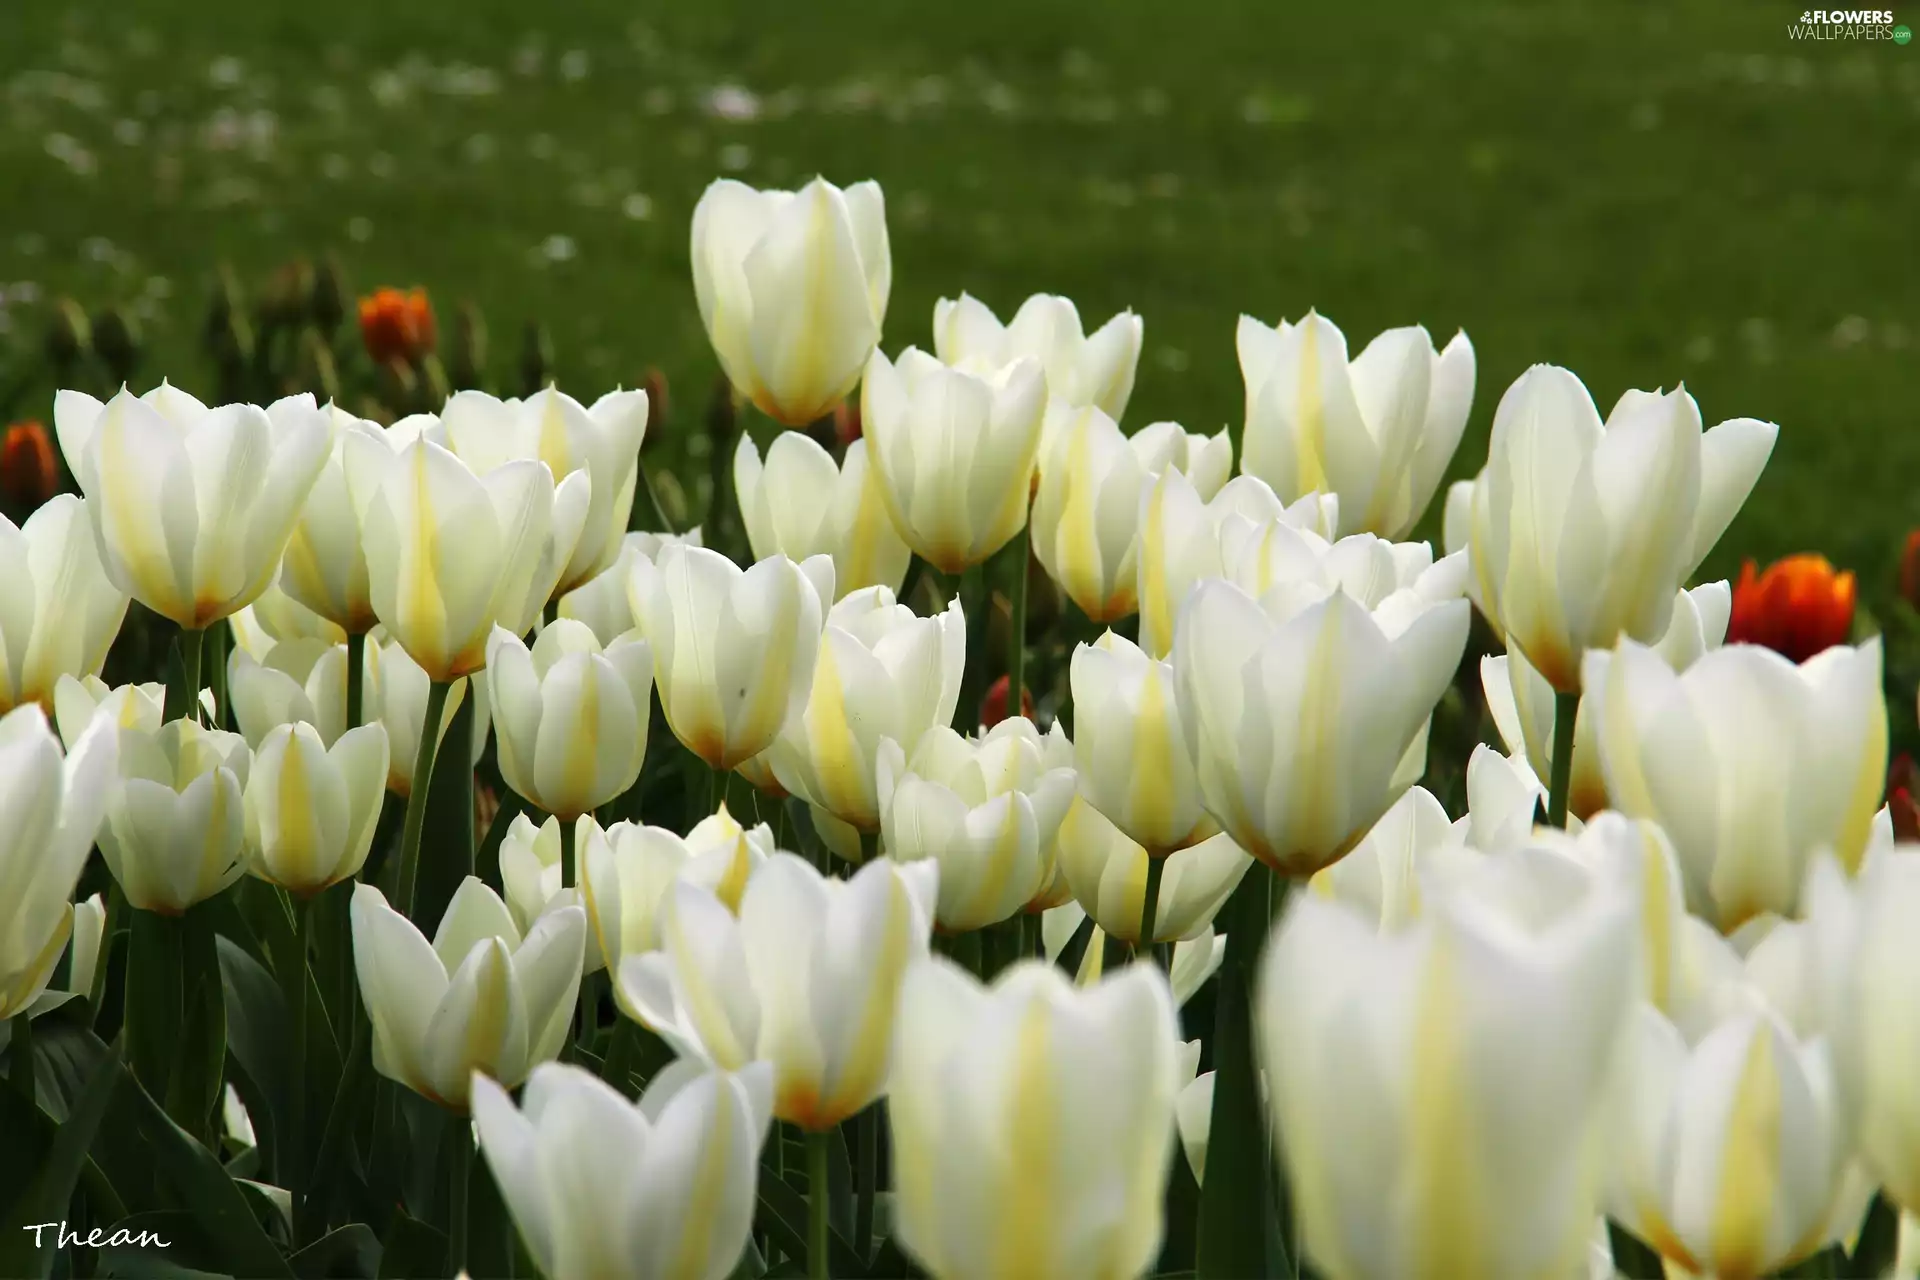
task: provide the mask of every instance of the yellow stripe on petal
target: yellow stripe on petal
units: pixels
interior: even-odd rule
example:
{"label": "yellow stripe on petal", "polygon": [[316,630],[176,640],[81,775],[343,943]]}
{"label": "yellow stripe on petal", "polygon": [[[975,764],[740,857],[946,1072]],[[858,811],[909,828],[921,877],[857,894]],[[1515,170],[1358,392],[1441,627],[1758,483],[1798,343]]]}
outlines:
{"label": "yellow stripe on petal", "polygon": [[320,868],[319,829],[305,753],[300,747],[298,737],[289,738],[282,756],[276,796],[277,809],[274,835],[276,847],[272,852],[274,873],[283,883],[295,888],[314,887],[331,868]]}
{"label": "yellow stripe on petal", "polygon": [[1296,454],[1296,490],[1301,494],[1328,488],[1322,459],[1325,412],[1323,390],[1320,379],[1319,338],[1314,317],[1311,313],[1300,326],[1301,340],[1298,364],[1293,440]]}
{"label": "yellow stripe on petal", "polygon": [[1413,1226],[1405,1257],[1418,1268],[1414,1274],[1435,1280],[1496,1274],[1484,1234],[1501,1206],[1487,1204],[1472,1160],[1479,1143],[1471,1110],[1472,1082],[1464,1078],[1463,1031],[1451,944],[1443,933],[1436,937],[1429,955],[1408,1062],[1420,1064],[1413,1072],[1407,1174]]}
{"label": "yellow stripe on petal", "polygon": [[1780,1172],[1781,1091],[1772,1037],[1764,1023],[1755,1027],[1737,1089],[1727,1117],[1711,1233],[1711,1248],[1716,1274],[1729,1280],[1758,1276],[1769,1261],[1765,1254],[1765,1241],[1774,1207]]}
{"label": "yellow stripe on petal", "polygon": [[[588,660],[582,673],[579,700],[575,707],[575,722],[566,742],[560,787],[563,794],[551,799],[571,809],[573,801],[584,801],[594,788],[599,750],[602,744],[601,711],[602,698],[608,696],[601,662]],[[579,811],[558,814],[564,822],[582,816]],[[613,691],[614,696],[625,696],[625,688]]]}
{"label": "yellow stripe on petal", "polygon": [[[410,647],[408,652],[418,661],[425,657],[443,662],[455,656],[444,652],[449,643],[448,619],[436,572],[439,561],[438,530],[434,515],[428,472],[428,454],[423,447],[413,451],[414,525],[411,539],[403,539],[402,546],[411,548],[412,556],[401,556],[398,612],[403,632],[410,645],[421,646],[418,651]],[[429,670],[430,677],[444,678],[444,673]]]}
{"label": "yellow stripe on petal", "polygon": [[1100,550],[1097,539],[1094,497],[1097,487],[1089,465],[1092,435],[1088,419],[1084,415],[1072,429],[1065,469],[1066,498],[1059,528],[1065,542],[1060,568],[1068,593],[1082,606],[1097,612],[1104,603]]}
{"label": "yellow stripe on petal", "polygon": [[1009,1096],[1003,1109],[1008,1155],[996,1190],[998,1203],[983,1219],[997,1228],[992,1274],[1005,1280],[1036,1280],[1054,1274],[1048,1264],[1058,1229],[1055,1189],[1057,1153],[1055,1135],[1057,1110],[1051,1056],[1051,1028],[1047,1003],[1036,996],[1031,998],[1018,1033],[1015,1056],[1008,1073]]}
{"label": "yellow stripe on petal", "polygon": [[906,888],[896,876],[890,878],[886,913],[877,948],[866,959],[866,971],[871,974],[854,1032],[831,1093],[822,1099],[809,1127],[818,1130],[828,1128],[854,1114],[882,1088],[889,1065],[895,1009],[912,942],[912,910]]}
{"label": "yellow stripe on petal", "polygon": [[1671,989],[1674,934],[1679,927],[1677,910],[1658,839],[1648,824],[1639,824],[1642,885],[1642,931],[1648,950],[1648,999],[1660,1010],[1667,1012],[1673,996]]}
{"label": "yellow stripe on petal", "polygon": [[1165,547],[1165,497],[1168,487],[1162,482],[1154,487],[1147,506],[1146,517],[1139,535],[1138,553],[1142,579],[1138,604],[1142,616],[1139,631],[1154,645],[1148,656],[1164,660],[1170,646],[1174,628],[1173,607],[1167,583]]}
{"label": "yellow stripe on petal", "polygon": [[1177,733],[1167,695],[1167,684],[1151,668],[1142,684],[1140,704],[1134,719],[1134,747],[1131,760],[1129,806],[1139,828],[1165,832],[1170,848],[1158,850],[1149,849],[1149,853],[1169,851],[1186,833],[1167,830],[1178,799],[1174,785],[1175,769],[1173,736]]}
{"label": "yellow stripe on petal", "polygon": [[877,818],[863,782],[864,762],[847,717],[844,684],[833,656],[832,645],[823,639],[816,666],[813,690],[803,717],[809,752],[822,806],[844,820],[871,825]]}
{"label": "yellow stripe on petal", "polygon": [[[723,1103],[717,1097],[697,1167],[694,1171],[684,1215],[680,1220],[678,1246],[662,1275],[668,1280],[698,1280],[709,1273],[715,1220],[722,1208],[731,1160],[733,1132],[738,1117],[737,1100],[730,1097]],[[733,1087],[729,1080],[716,1081],[717,1092],[730,1093]]]}

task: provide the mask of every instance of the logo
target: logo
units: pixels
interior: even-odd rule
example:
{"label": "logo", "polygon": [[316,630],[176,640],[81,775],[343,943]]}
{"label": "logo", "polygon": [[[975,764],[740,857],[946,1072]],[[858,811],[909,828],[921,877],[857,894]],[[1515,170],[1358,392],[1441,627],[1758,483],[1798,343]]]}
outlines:
{"label": "logo", "polygon": [[1908,44],[1912,37],[1911,29],[1904,24],[1893,27],[1892,38],[1895,43],[1902,46]]}
{"label": "logo", "polygon": [[1790,25],[1788,30],[1789,38],[1795,40],[1821,40],[1890,41],[1904,46],[1911,38],[1911,30],[1905,25],[1895,25],[1893,11],[1884,9],[1851,9],[1847,10],[1804,10],[1798,22]]}

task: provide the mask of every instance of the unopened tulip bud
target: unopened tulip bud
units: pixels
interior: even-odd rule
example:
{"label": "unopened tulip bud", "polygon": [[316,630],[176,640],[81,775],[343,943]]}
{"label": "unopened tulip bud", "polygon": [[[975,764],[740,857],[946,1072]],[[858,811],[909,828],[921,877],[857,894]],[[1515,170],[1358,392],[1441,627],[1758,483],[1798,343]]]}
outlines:
{"label": "unopened tulip bud", "polygon": [[0,440],[0,502],[29,511],[38,508],[58,491],[60,478],[52,446],[43,424],[36,421],[23,421],[8,426]]}
{"label": "unopened tulip bud", "polygon": [[[983,728],[991,728],[1008,717],[1009,675],[1001,675],[989,688],[983,699],[980,714],[980,723]],[[1031,720],[1034,716],[1034,705],[1031,688],[1022,683],[1019,715]]]}
{"label": "unopened tulip bud", "polygon": [[1754,561],[1747,559],[1734,589],[1727,642],[1760,644],[1798,663],[1851,638],[1857,586],[1853,572],[1837,572],[1823,555],[1804,553],[1783,558],[1759,572]]}
{"label": "unopened tulip bud", "polygon": [[382,288],[360,300],[358,306],[361,337],[368,354],[376,364],[385,366],[396,362],[414,364],[437,345],[437,330],[428,294],[420,288],[403,291],[391,288]]}
{"label": "unopened tulip bud", "polygon": [[142,356],[142,339],[138,323],[117,307],[108,307],[93,321],[93,337],[94,349],[116,383],[126,383],[132,379]]}

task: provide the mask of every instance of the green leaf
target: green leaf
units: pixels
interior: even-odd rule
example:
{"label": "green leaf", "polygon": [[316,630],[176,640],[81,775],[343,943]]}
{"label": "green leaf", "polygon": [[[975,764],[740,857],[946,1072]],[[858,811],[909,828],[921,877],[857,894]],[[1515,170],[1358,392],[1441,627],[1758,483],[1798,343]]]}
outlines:
{"label": "green leaf", "polygon": [[[90,1149],[121,1075],[120,1055],[116,1049],[96,1068],[66,1121],[59,1127],[26,1199],[33,1215],[31,1222],[62,1221],[66,1217]],[[29,1270],[16,1270],[0,1265],[0,1274],[51,1276],[56,1249],[50,1241],[43,1239]],[[0,1250],[15,1244],[11,1241],[0,1241]],[[21,1240],[31,1239],[25,1231],[20,1231]]]}
{"label": "green leaf", "polygon": [[1665,1280],[1665,1266],[1658,1253],[1638,1237],[1614,1220],[1608,1218],[1607,1229],[1611,1254],[1615,1270],[1627,1280]]}
{"label": "green leaf", "polygon": [[470,752],[458,744],[469,743],[473,729],[476,701],[470,689],[453,716],[435,758],[427,798],[413,917],[431,935],[462,880],[475,870],[473,774]]}
{"label": "green leaf", "polygon": [[278,1162],[277,1136],[285,1132],[289,1103],[290,1047],[293,1041],[291,1023],[280,987],[269,972],[238,944],[224,936],[217,939],[217,957],[221,973],[228,1032],[228,1048],[244,1079],[234,1081],[249,1111],[260,1147],[272,1158],[272,1167],[284,1178]]}
{"label": "green leaf", "polygon": [[419,1277],[434,1276],[444,1273],[448,1243],[444,1234],[400,1209],[396,1211],[383,1241],[378,1274],[379,1280],[415,1280]]}
{"label": "green leaf", "polygon": [[[790,1257],[802,1259],[807,1258],[808,1205],[805,1197],[763,1164],[759,1180],[759,1196],[754,1225],[769,1235],[775,1245]],[[841,1278],[867,1275],[867,1268],[840,1231],[829,1228],[829,1254],[832,1274]]]}
{"label": "green leaf", "polygon": [[219,1128],[214,1119],[223,1094],[226,1041],[225,997],[212,918],[206,911],[194,909],[181,918],[182,996],[186,1022],[176,1033],[176,1058],[168,1085],[166,1110],[196,1139],[211,1143]]}
{"label": "green leaf", "polygon": [[[380,1240],[366,1224],[354,1223],[337,1228],[292,1256],[290,1262],[296,1276],[303,1280],[373,1280],[378,1275],[382,1252]],[[497,1273],[483,1270],[477,1274],[488,1275]]]}
{"label": "green leaf", "polygon": [[1882,1191],[1877,1191],[1865,1215],[1854,1250],[1847,1260],[1844,1275],[1869,1280],[1887,1275],[1892,1269],[1897,1257],[1900,1229],[1900,1212]]}
{"label": "green leaf", "polygon": [[128,949],[123,1025],[127,1063],[135,1079],[156,1097],[166,1097],[184,1019],[184,958],[180,922],[149,911],[132,910]]}

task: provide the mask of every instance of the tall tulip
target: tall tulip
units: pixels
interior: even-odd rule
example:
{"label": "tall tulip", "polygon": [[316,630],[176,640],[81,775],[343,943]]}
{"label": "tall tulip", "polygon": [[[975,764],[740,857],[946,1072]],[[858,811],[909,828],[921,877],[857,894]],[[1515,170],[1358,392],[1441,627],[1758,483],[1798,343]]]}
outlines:
{"label": "tall tulip", "polygon": [[76,926],[70,899],[90,852],[112,788],[119,744],[117,726],[105,718],[94,721],[63,758],[60,743],[38,705],[27,705],[0,716],[0,775],[13,783],[0,793],[0,1023],[25,1013],[44,992]]}
{"label": "tall tulip", "polygon": [[1371,532],[1390,539],[1402,539],[1424,514],[1458,445],[1471,406],[1476,374],[1474,349],[1462,331],[1439,352],[1423,326],[1385,330],[1349,363],[1345,335],[1330,321],[1311,310],[1301,321],[1271,327],[1243,314],[1236,341],[1247,398],[1242,469],[1267,481],[1286,502],[1317,490],[1339,494],[1342,532]]}
{"label": "tall tulip", "polygon": [[988,1280],[999,1277],[1137,1276],[1150,1269],[1163,1236],[1163,1189],[1173,1151],[1180,1048],[1174,1004],[1165,977],[1153,966],[1134,965],[1088,989],[1077,989],[1051,964],[1020,962],[987,988],[945,959],[929,957],[909,970],[899,1002],[894,1083],[888,1106],[895,1164],[895,1223],[901,1245],[932,1274],[947,1280]]}
{"label": "tall tulip", "polygon": [[335,433],[330,452],[301,508],[283,557],[279,587],[296,602],[352,635],[370,631],[377,621],[370,594],[368,569],[360,528],[360,513],[349,487],[346,460],[348,436],[372,436],[374,446],[383,446],[380,424],[356,417],[330,405],[325,412],[330,415]]}
{"label": "tall tulip", "polygon": [[1245,851],[1286,874],[1309,874],[1345,854],[1409,785],[1397,777],[1400,765],[1451,679],[1467,640],[1468,605],[1457,598],[1395,618],[1377,618],[1342,590],[1288,615],[1283,602],[1269,597],[1274,613],[1228,581],[1211,580],[1196,588],[1180,617],[1172,655],[1182,713],[1207,810]]}
{"label": "tall tulip", "polygon": [[388,743],[384,728],[376,722],[348,730],[329,748],[310,724],[290,722],[269,732],[254,756],[242,798],[246,859],[253,874],[305,898],[357,874],[367,857],[378,825],[388,772]]}
{"label": "tall tulip", "polygon": [[916,957],[925,955],[939,873],[931,862],[903,866],[877,859],[846,882],[824,877],[803,859],[779,852],[748,882],[737,919],[712,892],[684,881],[675,885],[661,920],[665,949],[623,959],[618,976],[623,1003],[682,1053],[733,1071],[756,1059],[771,1061],[775,1071],[774,1115],[811,1131],[825,1131],[862,1110],[886,1092],[901,978]]}
{"label": "tall tulip", "polygon": [[603,647],[584,623],[559,618],[543,629],[530,650],[514,633],[496,626],[488,647],[488,672],[502,777],[513,790],[536,807],[568,822],[623,794],[636,783],[646,751],[653,678],[653,651],[635,631]]}
{"label": "tall tulip", "polygon": [[734,180],[716,180],[702,195],[692,219],[691,250],[696,301],[711,344],[732,385],[767,415],[787,426],[805,426],[822,417],[853,388],[881,336],[891,283],[891,262],[883,196],[877,183],[866,181],[841,189],[819,177],[798,192],[756,190]]}
{"label": "tall tulip", "polygon": [[862,392],[862,418],[874,476],[897,532],[913,552],[946,574],[956,574],[986,561],[1025,527],[1048,390],[1038,362],[1027,358],[1004,365],[951,367],[911,347],[892,364],[877,350],[869,360]]}
{"label": "tall tulip", "polygon": [[1130,310],[1117,313],[1092,334],[1085,334],[1076,305],[1062,296],[1037,294],[1028,298],[1004,326],[982,302],[964,293],[955,301],[942,298],[935,303],[934,341],[939,360],[951,365],[971,363],[990,368],[1003,367],[1025,357],[1036,358],[1044,369],[1048,402],[1061,410],[1095,406],[1116,421],[1123,416],[1133,388],[1144,328],[1142,319]]}
{"label": "tall tulip", "polygon": [[1740,507],[1770,455],[1778,427],[1751,419],[1732,419],[1704,433],[1698,405],[1682,388],[1668,394],[1628,391],[1603,424],[1584,385],[1568,370],[1537,364],[1509,388],[1495,413],[1488,464],[1471,491],[1470,544],[1478,598],[1509,639],[1557,692],[1579,691],[1583,651],[1611,648],[1622,637],[1649,644],[1668,631],[1676,590],[1705,558]]}
{"label": "tall tulip", "polygon": [[756,559],[780,554],[799,562],[819,553],[834,559],[836,587],[842,597],[872,585],[899,591],[912,554],[896,530],[877,476],[870,470],[866,440],[855,440],[847,447],[844,462],[836,464],[831,454],[805,433],[782,433],[771,445],[763,461],[750,436],[743,433],[734,458],[734,481],[750,545]]}
{"label": "tall tulip", "polygon": [[1588,658],[1596,741],[1610,799],[1621,812],[1658,821],[1673,840],[1685,876],[1688,906],[1727,933],[1765,912],[1795,915],[1807,867],[1818,849],[1832,849],[1851,872],[1865,859],[1886,770],[1888,727],[1881,685],[1881,650],[1877,639],[1856,648],[1836,647],[1798,667],[1769,650],[1740,644],[1710,652],[1678,674],[1654,651],[1625,640],[1613,654]]}
{"label": "tall tulip", "polygon": [[554,1280],[598,1280],[616,1275],[641,1280],[721,1280],[732,1273],[749,1240],[759,1175],[759,1153],[771,1124],[771,1072],[762,1062],[735,1073],[706,1071],[681,1062],[657,1074],[636,1105],[586,1071],[571,1065],[543,1064],[532,1070],[520,1108],[503,1088],[479,1072],[472,1078],[471,1099],[478,1140],[508,1210],[540,1272]]}
{"label": "tall tulip", "polygon": [[307,395],[286,398],[265,409],[239,403],[212,409],[166,383],[140,398],[123,390],[105,404],[82,392],[62,391],[55,401],[56,426],[69,466],[85,492],[105,574],[117,588],[184,628],[197,631],[251,603],[272,583],[304,501],[325,463],[332,439],[332,419]]}
{"label": "tall tulip", "polygon": [[189,717],[153,728],[120,728],[119,777],[109,788],[106,816],[97,836],[104,859],[133,907],[162,914],[179,915],[195,904],[221,893],[244,873],[242,796],[250,773],[251,753],[241,735],[203,728]]}
{"label": "tall tulip", "polygon": [[518,1087],[535,1064],[555,1058],[564,1044],[577,997],[586,938],[585,916],[577,906],[564,907],[542,916],[523,935],[503,902],[478,880],[468,876],[455,893],[431,942],[372,885],[356,884],[350,909],[356,971],[373,1032],[372,1063],[378,1073],[453,1111],[466,1111],[474,1072],[483,1072],[508,1088]]}
{"label": "tall tulip", "polygon": [[1079,795],[1152,856],[1159,857],[1200,842],[1219,832],[1205,812],[1178,700],[1173,665],[1152,659],[1128,640],[1109,630],[1094,645],[1076,645],[1070,661],[1070,684],[1076,716],[1075,760]]}
{"label": "tall tulip", "polygon": [[63,676],[97,676],[125,615],[129,598],[106,577],[83,498],[58,494],[36,509],[19,528],[0,514],[0,714],[31,701],[51,712],[55,687]]}
{"label": "tall tulip", "polygon": [[673,543],[662,548],[657,562],[638,556],[629,567],[628,598],[638,627],[654,653],[656,685],[665,716],[676,737],[714,770],[730,770],[770,747],[784,724],[804,709],[821,645],[825,606],[834,596],[832,561],[819,555],[801,565],[780,556],[743,570],[718,552]]}

